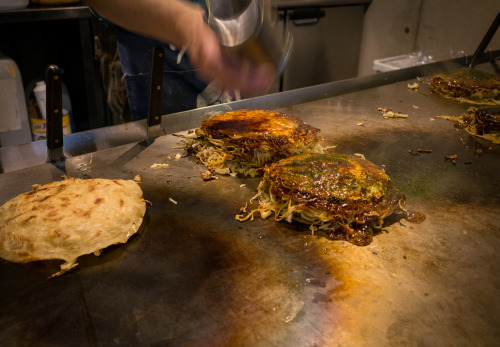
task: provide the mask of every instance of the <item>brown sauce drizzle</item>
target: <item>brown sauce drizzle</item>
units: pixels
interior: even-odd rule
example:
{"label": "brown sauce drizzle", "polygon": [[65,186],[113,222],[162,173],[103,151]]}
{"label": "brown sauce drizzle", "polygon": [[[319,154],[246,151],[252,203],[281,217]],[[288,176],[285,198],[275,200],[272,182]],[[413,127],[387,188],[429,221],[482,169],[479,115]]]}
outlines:
{"label": "brown sauce drizzle", "polygon": [[423,213],[419,212],[411,211],[407,211],[404,218],[410,223],[419,224],[425,221],[426,217]]}

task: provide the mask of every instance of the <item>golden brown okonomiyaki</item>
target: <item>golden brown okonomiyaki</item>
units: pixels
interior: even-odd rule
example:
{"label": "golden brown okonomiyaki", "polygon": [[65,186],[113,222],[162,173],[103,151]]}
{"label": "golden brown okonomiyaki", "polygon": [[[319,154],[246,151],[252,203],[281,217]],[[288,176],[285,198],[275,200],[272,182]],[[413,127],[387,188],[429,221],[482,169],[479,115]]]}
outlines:
{"label": "golden brown okonomiyaki", "polygon": [[442,118],[454,121],[457,123],[457,127],[462,128],[472,135],[483,138],[496,144],[500,144],[500,107],[479,108],[471,107],[465,113],[460,116],[438,116],[435,118]]}
{"label": "golden brown okonomiyaki", "polygon": [[259,206],[246,214],[244,208],[242,214],[236,216],[237,220],[244,221],[252,218],[256,212],[264,219],[274,213],[275,220],[296,221],[310,225],[311,231],[324,230],[330,238],[346,240],[357,245],[368,245],[372,240],[374,229],[380,229],[385,218],[396,210],[403,210],[405,198],[392,183],[387,175],[379,167],[367,160],[348,155],[336,154],[307,154],[283,159],[267,166],[262,180],[259,185],[257,195],[251,199],[258,199]]}
{"label": "golden brown okonomiyaki", "polygon": [[211,170],[221,174],[256,176],[265,164],[288,156],[309,153],[320,153],[325,149],[318,143],[322,139],[319,135],[320,130],[304,123],[303,121],[293,115],[264,110],[244,110],[232,111],[207,119],[203,121],[200,128],[196,129],[196,139],[187,142],[187,151],[192,153]]}
{"label": "golden brown okonomiyaki", "polygon": [[496,105],[500,104],[500,77],[498,74],[477,70],[471,70],[462,70],[446,72],[434,75],[432,78],[430,86],[431,91],[441,95],[444,97],[454,99],[459,101],[483,105]]}

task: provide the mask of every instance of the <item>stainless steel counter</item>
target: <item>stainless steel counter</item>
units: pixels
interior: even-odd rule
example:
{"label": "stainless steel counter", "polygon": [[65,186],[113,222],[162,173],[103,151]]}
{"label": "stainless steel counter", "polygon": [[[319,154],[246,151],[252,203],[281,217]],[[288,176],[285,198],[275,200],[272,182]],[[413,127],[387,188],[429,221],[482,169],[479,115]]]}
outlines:
{"label": "stainless steel counter", "polygon": [[[420,76],[431,75],[446,70],[464,68],[466,61],[463,57],[458,59],[418,66],[406,69],[328,83],[255,98],[232,102],[228,104],[211,106],[162,116],[162,133],[167,134],[197,127],[205,114],[233,109],[247,108],[252,109],[274,109],[321,99],[414,78]],[[146,121],[142,120],[68,135],[64,137],[64,149],[66,157],[71,157],[134,142],[142,141],[146,136]],[[0,148],[0,173],[13,171],[44,163],[47,158],[45,141],[39,141],[29,144],[4,148]],[[498,51],[491,54],[499,54]]]}
{"label": "stainless steel counter", "polygon": [[[381,165],[407,198],[407,206],[428,216],[423,224],[411,224],[400,218],[391,218],[370,246],[358,247],[342,241],[331,241],[321,233],[313,235],[302,225],[256,219],[242,223],[233,218],[255,192],[259,179],[224,177],[205,183],[199,174],[206,169],[192,157],[172,158],[182,152],[182,137],[168,135],[158,138],[150,147],[138,143],[145,133],[137,122],[131,130],[138,140],[120,144],[123,127],[90,131],[87,143],[78,136],[68,141],[75,154],[65,164],[69,175],[81,177],[130,178],[141,173],[145,198],[151,202],[141,231],[126,244],[108,248],[98,257],[91,255],[80,257],[78,269],[53,280],[46,279],[58,267],[56,261],[27,264],[0,263],[0,341],[8,345],[62,345],[273,346],[438,346],[496,345],[500,338],[500,265],[497,252],[500,246],[498,219],[500,212],[500,147],[471,136],[448,121],[433,118],[438,115],[460,115],[469,106],[428,93],[426,83],[416,92],[407,88],[417,75],[428,78],[435,71],[458,67],[456,61],[308,88],[230,104],[232,108],[267,108],[290,112],[322,130],[326,145],[336,145],[335,153],[363,153],[367,159]],[[59,179],[62,172],[47,163],[0,175],[0,204],[29,189],[33,183],[45,183]],[[222,106],[164,116],[161,127],[169,134],[197,127],[207,111],[222,110]],[[386,107],[409,115],[407,119],[384,119],[377,108]],[[167,169],[151,169],[152,163],[170,163]],[[430,149],[432,153],[410,154],[407,150]],[[459,156],[455,165],[444,158],[451,154]],[[481,64],[480,69],[494,70],[491,64]],[[104,144],[110,135],[118,142]]]}

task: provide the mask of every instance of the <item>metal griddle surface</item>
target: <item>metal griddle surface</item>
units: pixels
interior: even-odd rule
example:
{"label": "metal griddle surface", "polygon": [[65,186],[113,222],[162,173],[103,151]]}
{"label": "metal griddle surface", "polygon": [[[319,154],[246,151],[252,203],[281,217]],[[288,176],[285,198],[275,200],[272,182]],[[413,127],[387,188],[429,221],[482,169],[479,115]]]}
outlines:
{"label": "metal griddle surface", "polygon": [[[500,247],[498,220],[500,213],[500,148],[455,128],[451,121],[433,118],[438,115],[460,115],[470,106],[424,93],[429,89],[424,83],[418,91],[408,90],[407,85],[411,80],[292,106],[282,109],[321,129],[327,145],[336,145],[335,152],[350,154],[361,153],[369,160],[383,167],[407,198],[407,208],[425,213],[427,220],[421,224],[411,224],[402,219],[390,218],[383,232],[367,247],[358,247],[342,241],[331,241],[321,233],[313,235],[302,225],[258,219],[241,223],[233,218],[255,193],[259,179],[224,177],[204,183],[199,175],[205,168],[191,157],[174,158],[181,150],[182,138],[170,135],[159,138],[149,147],[131,144],[72,158],[67,162],[68,174],[79,177],[132,178],[137,174],[142,175],[144,196],[150,202],[142,229],[128,243],[105,249],[99,257],[92,255],[80,257],[78,269],[55,279],[46,278],[58,269],[58,262],[40,262],[28,264],[0,263],[0,340],[6,345],[56,345],[275,346],[386,346],[471,345],[492,346],[500,341],[500,269],[497,251]],[[58,179],[61,173],[48,164],[1,175],[1,203],[31,188],[32,183],[46,183]],[[408,119],[384,119],[377,107],[387,107],[409,115]],[[433,153],[409,154],[407,150],[430,149]],[[446,155],[458,155],[456,165],[444,159]],[[169,168],[149,168],[153,163],[169,163]]]}

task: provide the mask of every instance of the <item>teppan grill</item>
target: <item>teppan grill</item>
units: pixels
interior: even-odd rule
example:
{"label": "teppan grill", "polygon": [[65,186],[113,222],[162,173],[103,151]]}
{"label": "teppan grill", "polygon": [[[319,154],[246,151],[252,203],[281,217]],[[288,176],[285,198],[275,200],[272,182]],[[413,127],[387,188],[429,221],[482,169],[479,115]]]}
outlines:
{"label": "teppan grill", "polygon": [[[430,93],[427,81],[435,73],[465,68],[464,58],[275,94],[161,117],[161,136],[147,142],[146,120],[72,135],[64,138],[65,167],[46,163],[46,142],[1,149],[0,203],[31,189],[31,185],[60,180],[62,175],[85,178],[131,178],[140,173],[145,200],[150,201],[141,230],[126,243],[105,249],[100,256],[88,255],[78,258],[78,268],[57,278],[47,278],[58,269],[59,261],[49,261],[24,264],[0,262],[0,340],[3,345],[54,345],[269,346],[416,346],[496,345],[500,339],[500,264],[497,253],[500,248],[500,147],[470,134],[437,115],[460,116],[471,106]],[[234,217],[255,193],[260,178],[225,177],[203,182],[199,173],[207,169],[183,151],[183,133],[199,126],[202,119],[211,113],[240,108],[285,111],[320,129],[326,145],[335,146],[334,153],[360,154],[382,167],[407,198],[407,207],[427,215],[423,224],[411,224],[400,218],[390,218],[369,246],[359,247],[343,241],[331,241],[322,231],[313,234],[301,224],[258,219],[241,223]],[[497,67],[494,53],[480,61],[476,68],[493,72]],[[379,107],[409,115],[405,118],[384,118]],[[407,88],[419,77],[423,79],[418,90]],[[169,167],[151,168],[154,163],[169,163]],[[454,163],[445,157],[456,156]]]}

